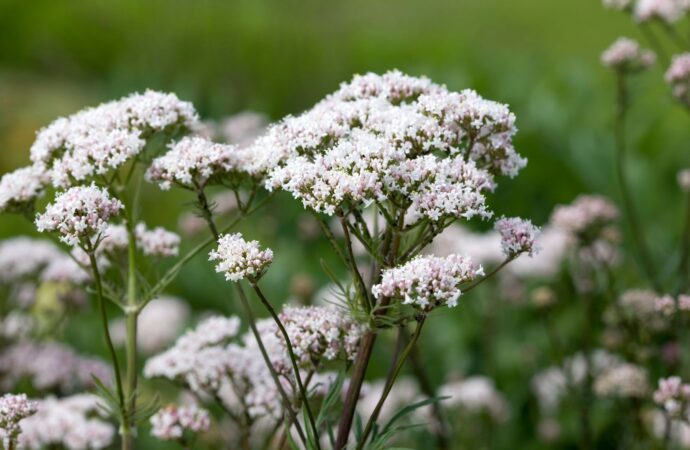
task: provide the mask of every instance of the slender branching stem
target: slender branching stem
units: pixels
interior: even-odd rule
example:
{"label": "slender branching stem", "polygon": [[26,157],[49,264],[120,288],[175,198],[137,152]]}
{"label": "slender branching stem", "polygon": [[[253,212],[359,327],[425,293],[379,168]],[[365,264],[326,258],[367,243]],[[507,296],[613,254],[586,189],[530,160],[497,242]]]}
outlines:
{"label": "slender branching stem", "polygon": [[258,285],[256,280],[249,280],[252,287],[262,303],[269,313],[278,327],[285,341],[288,354],[290,359],[301,398],[308,418],[309,424],[315,437],[315,443],[317,450],[321,448],[318,438],[319,434],[309,402],[308,393],[301,377],[298,364],[289,335],[278,315],[273,307],[268,301]]}
{"label": "slender branching stem", "polygon": [[372,306],[372,300],[368,294],[366,286],[358,269],[353,251],[352,244],[348,227],[347,220],[345,217],[339,217],[340,223],[344,234],[347,252],[348,261],[348,265],[360,293],[362,300],[362,305],[367,313],[371,311]]}
{"label": "slender branching stem", "polygon": [[635,246],[638,254],[638,261],[644,273],[656,291],[661,292],[662,288],[657,278],[654,267],[644,234],[639,222],[636,209],[629,186],[625,170],[626,154],[625,124],[627,109],[628,97],[625,74],[619,71],[616,76],[617,88],[615,122],[616,160],[616,172],[625,214],[630,227]]}
{"label": "slender branching stem", "polygon": [[125,418],[125,406],[123,386],[120,367],[116,352],[109,331],[109,325],[105,303],[103,295],[102,281],[95,254],[94,249],[88,249],[87,253],[89,257],[91,268],[93,273],[100,314],[105,342],[113,365],[113,369],[115,377],[115,383],[120,409],[120,414],[124,422]]}
{"label": "slender branching stem", "polygon": [[417,320],[417,325],[413,335],[403,351],[386,383],[382,394],[374,409],[374,410],[365,427],[360,440],[357,445],[357,450],[363,449],[381,410],[405,362],[419,338],[424,324],[426,320],[426,315],[421,314]]}

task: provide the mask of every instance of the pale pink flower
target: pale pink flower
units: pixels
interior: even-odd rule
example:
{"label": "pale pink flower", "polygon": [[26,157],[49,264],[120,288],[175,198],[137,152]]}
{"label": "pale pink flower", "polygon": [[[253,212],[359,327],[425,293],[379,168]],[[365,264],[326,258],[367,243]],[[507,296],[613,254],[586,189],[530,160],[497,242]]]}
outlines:
{"label": "pale pink flower", "polygon": [[216,272],[225,274],[226,280],[233,281],[238,281],[245,278],[254,279],[260,278],[271,263],[273,258],[273,253],[270,249],[260,250],[258,241],[245,241],[240,233],[223,235],[219,238],[217,249],[209,252],[209,261],[217,261]]}
{"label": "pale pink flower", "polygon": [[531,256],[538,251],[535,242],[539,233],[539,228],[534,226],[531,221],[518,218],[506,218],[504,217],[496,221],[495,228],[499,233],[501,237],[501,245],[504,254],[508,257],[514,257],[522,253],[527,253]]}
{"label": "pale pink flower", "polygon": [[182,438],[186,431],[197,433],[208,430],[210,426],[210,415],[206,410],[194,405],[180,407],[173,405],[169,405],[159,410],[150,420],[152,427],[151,432],[154,437],[163,440],[176,440]]}

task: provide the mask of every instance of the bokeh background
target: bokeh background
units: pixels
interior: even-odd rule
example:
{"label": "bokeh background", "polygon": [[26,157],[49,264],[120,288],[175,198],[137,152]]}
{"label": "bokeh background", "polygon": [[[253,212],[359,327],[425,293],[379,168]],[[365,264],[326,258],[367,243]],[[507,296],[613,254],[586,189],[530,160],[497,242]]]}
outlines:
{"label": "bokeh background", "polygon": [[[266,113],[273,120],[305,110],[354,74],[396,68],[413,75],[425,75],[454,89],[473,88],[486,98],[508,103],[517,116],[516,148],[529,159],[529,165],[515,180],[504,180],[491,201],[495,210],[508,215],[519,215],[544,224],[555,204],[569,202],[580,192],[599,192],[618,200],[612,162],[613,76],[598,63],[601,51],[620,35],[640,37],[628,17],[604,9],[598,0],[362,0],[336,1],[304,0],[128,0],[108,1],[0,0],[0,174],[26,164],[35,132],[59,116],[146,88],[173,92],[194,103],[203,117],[215,119],[249,109]],[[544,331],[523,327],[521,313],[503,317],[486,331],[475,310],[498,308],[491,298],[474,298],[474,305],[463,306],[439,320],[439,326],[423,340],[426,361],[437,383],[446,372],[489,373],[518,409],[493,444],[496,448],[515,448],[511,443],[522,442],[521,448],[538,448],[525,364],[537,365]],[[671,99],[662,80],[664,67],[658,67],[633,81],[633,103],[629,131],[633,188],[658,262],[671,251],[678,235],[660,231],[680,229],[681,196],[674,181],[677,170],[688,165],[688,117]],[[273,248],[278,258],[269,276],[271,297],[281,301],[289,296],[295,275],[309,277],[317,288],[327,282],[318,259],[330,253],[326,243],[295,240],[301,210],[298,204],[277,200],[244,229]],[[229,286],[214,274],[202,257],[185,269],[171,291],[189,300],[195,310],[233,311]],[[181,212],[189,209],[184,194],[163,195],[151,186],[143,215],[153,224],[174,228]],[[81,350],[101,353],[100,336],[94,340],[96,330],[86,326],[67,329],[67,339]],[[22,219],[0,216],[0,236],[35,233]],[[491,354],[481,351],[491,339]],[[371,373],[385,373],[385,363]]]}

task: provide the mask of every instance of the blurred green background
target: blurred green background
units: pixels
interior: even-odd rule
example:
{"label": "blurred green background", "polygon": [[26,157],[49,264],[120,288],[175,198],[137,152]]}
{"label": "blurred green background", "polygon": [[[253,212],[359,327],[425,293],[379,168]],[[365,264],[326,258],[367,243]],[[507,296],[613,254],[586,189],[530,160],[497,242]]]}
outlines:
{"label": "blurred green background", "polygon": [[[356,73],[397,68],[413,75],[425,75],[454,89],[473,88],[485,97],[507,103],[516,114],[519,131],[514,144],[530,163],[515,180],[503,180],[491,203],[499,214],[527,216],[539,224],[546,222],[554,205],[570,201],[580,192],[599,192],[618,200],[612,163],[613,76],[599,64],[599,53],[620,35],[640,37],[629,18],[603,8],[598,0],[355,0],[346,1],[292,0],[130,0],[110,1],[0,0],[0,174],[28,163],[28,152],[36,131],[61,115],[147,88],[173,92],[194,103],[204,118],[219,118],[248,109],[265,112],[274,120],[303,111]],[[688,165],[688,116],[672,102],[662,79],[664,67],[658,67],[634,79],[629,135],[632,152],[629,170],[657,260],[670,251],[680,232],[681,196],[674,181],[677,170]],[[517,374],[532,348],[534,330],[518,328],[519,318],[493,327],[507,327],[506,342],[491,363],[481,361],[481,342],[474,342],[483,323],[462,311],[444,316],[447,332],[430,336],[423,345],[457,349],[458,356],[437,362],[432,351],[428,362],[438,383],[448,370],[496,372],[501,390],[506,391],[514,404],[526,404],[528,378]],[[289,297],[289,282],[297,274],[308,274],[319,285],[326,280],[319,267],[319,255],[329,252],[326,244],[295,241],[300,205],[277,201],[246,229],[273,247],[278,259],[269,276],[271,293],[277,301]],[[213,274],[203,257],[185,270],[173,290],[201,310],[211,308],[227,311],[228,286]],[[174,228],[179,214],[188,208],[184,194],[163,195],[151,186],[144,215],[153,224]],[[87,327],[67,330],[76,346],[100,353],[100,341],[88,338],[92,330]],[[0,217],[0,236],[33,232],[21,218]],[[531,443],[535,428],[521,427],[520,420],[511,422],[511,431],[497,438],[508,448],[516,435]]]}

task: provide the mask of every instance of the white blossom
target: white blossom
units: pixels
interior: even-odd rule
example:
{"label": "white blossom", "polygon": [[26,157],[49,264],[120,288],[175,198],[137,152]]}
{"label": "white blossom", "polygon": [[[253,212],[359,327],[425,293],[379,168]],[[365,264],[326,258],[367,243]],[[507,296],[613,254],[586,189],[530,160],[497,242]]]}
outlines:
{"label": "white blossom", "polygon": [[271,263],[273,258],[273,253],[270,249],[260,250],[259,241],[245,241],[240,233],[230,234],[220,236],[217,249],[210,252],[209,257],[209,261],[218,261],[215,270],[219,273],[224,273],[226,280],[233,281],[238,281],[245,278],[256,279],[262,275]]}
{"label": "white blossom", "polygon": [[49,264],[63,255],[61,251],[49,241],[29,238],[29,237],[20,236],[0,241],[0,282],[7,283],[21,280],[36,275],[41,271],[46,268]]}
{"label": "white blossom", "polygon": [[617,40],[601,54],[601,61],[604,66],[620,70],[629,71],[636,71],[647,68],[653,65],[656,60],[656,56],[653,51],[646,49],[642,49],[637,42],[628,38],[622,37]]}
{"label": "white blossom", "polygon": [[41,169],[35,166],[28,166],[3,175],[0,181],[0,212],[8,211],[12,212],[24,210],[28,206],[32,206],[35,199],[43,194],[45,186],[45,178]]}
{"label": "white blossom", "polygon": [[[673,56],[671,63],[665,74],[665,81],[670,85],[674,97],[678,100],[686,104],[690,103],[689,88],[690,90],[690,53],[684,53]],[[678,181],[683,181],[680,177]],[[680,187],[685,187],[682,183]]]}
{"label": "white blossom", "polygon": [[634,15],[637,21],[642,22],[646,22],[653,19],[657,19],[670,24],[680,19],[690,8],[690,2],[687,0],[637,0],[634,11]]}
{"label": "white blossom", "polygon": [[152,428],[151,432],[153,436],[161,440],[177,440],[184,436],[185,431],[197,433],[208,430],[210,426],[210,414],[205,410],[195,405],[183,406],[168,405],[160,410],[150,418]]}
{"label": "white blossom", "polygon": [[679,186],[683,192],[690,192],[690,169],[682,169],[677,174],[677,181]]}
{"label": "white blossom", "polygon": [[0,397],[0,437],[4,448],[11,448],[12,444],[15,443],[22,430],[19,422],[37,412],[37,403],[29,400],[25,394],[6,394]]}
{"label": "white blossom", "polygon": [[197,191],[207,185],[211,179],[221,177],[238,167],[238,149],[231,145],[215,143],[200,137],[186,137],[177,142],[170,144],[168,152],[154,160],[146,173],[146,180],[157,183],[163,190],[167,190],[174,184]]}
{"label": "white blossom", "polygon": [[252,111],[244,111],[225,118],[220,124],[220,133],[224,140],[230,144],[236,145],[240,147],[244,147],[250,144],[263,133],[268,125],[268,117],[264,114]]}
{"label": "white blossom", "polygon": [[645,398],[649,392],[649,385],[647,372],[645,369],[633,364],[628,363],[624,363],[610,368],[598,375],[594,383],[594,391],[597,395],[604,396],[612,396],[626,398]]}
{"label": "white blossom", "polygon": [[93,108],[88,108],[68,117],[58,119],[39,132],[31,149],[31,158],[34,163],[44,169],[55,187],[67,187],[77,183],[81,183],[97,175],[103,175],[122,166],[129,160],[142,152],[146,144],[146,140],[152,133],[171,131],[178,128],[191,128],[198,120],[196,112],[190,103],[181,101],[173,94],[166,94],[147,90],[144,94],[133,94],[122,99],[105,103]]}
{"label": "white blossom", "polygon": [[451,397],[447,399],[444,399],[442,405],[446,408],[458,408],[473,414],[480,414],[485,413],[493,419],[500,422],[504,421],[508,415],[508,404],[501,394],[496,388],[492,380],[486,377],[480,376],[474,376],[465,379],[446,383],[439,388],[438,393],[438,397]]}
{"label": "white blossom", "polygon": [[107,229],[108,221],[122,210],[124,206],[119,200],[111,197],[106,190],[93,184],[89,186],[79,186],[71,188],[57,195],[53,203],[49,204],[43,214],[39,214],[36,219],[36,225],[39,232],[57,232],[60,236],[60,240],[71,246],[79,245],[101,234]]}
{"label": "white blossom", "polygon": [[686,419],[690,418],[688,414],[688,406],[690,403],[690,384],[686,383],[678,376],[671,376],[671,377],[659,379],[657,389],[653,394],[653,399],[656,404],[663,409],[666,414],[670,417],[681,419]]}
{"label": "white blossom", "polygon": [[452,254],[446,257],[423,256],[417,257],[401,266],[385,270],[382,276],[381,282],[372,288],[372,292],[376,298],[387,297],[404,299],[403,304],[410,304],[426,310],[442,305],[452,307],[456,306],[461,293],[460,285],[483,275],[483,269],[468,258],[456,254]]}
{"label": "white blossom", "polygon": [[501,237],[501,246],[504,254],[508,257],[514,257],[522,253],[527,253],[531,256],[538,251],[535,242],[540,230],[529,221],[519,218],[506,218],[504,217],[496,221],[495,228],[499,233]]}
{"label": "white blossom", "polygon": [[153,229],[148,229],[144,223],[139,223],[135,228],[135,235],[137,243],[137,247],[140,248],[144,255],[155,257],[170,257],[177,256],[179,251],[180,237],[175,233],[168,231],[161,227],[156,227]]}

